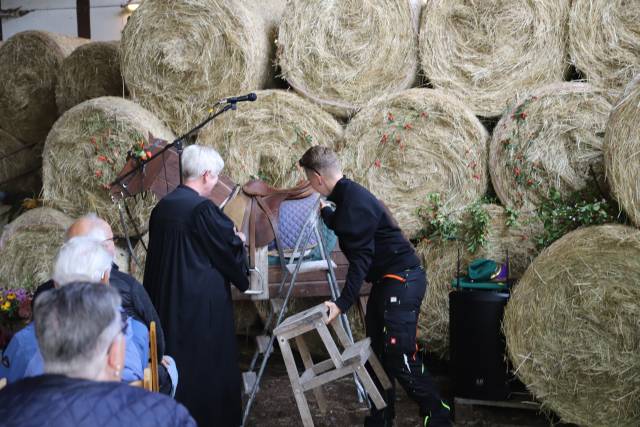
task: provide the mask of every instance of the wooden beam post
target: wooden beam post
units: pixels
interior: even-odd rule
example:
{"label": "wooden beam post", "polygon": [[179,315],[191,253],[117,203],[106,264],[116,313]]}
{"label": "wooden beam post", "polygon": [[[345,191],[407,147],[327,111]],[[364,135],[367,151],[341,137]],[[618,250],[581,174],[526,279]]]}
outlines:
{"label": "wooden beam post", "polygon": [[90,17],[90,0],[76,0],[77,27],[78,37],[87,38],[91,38]]}

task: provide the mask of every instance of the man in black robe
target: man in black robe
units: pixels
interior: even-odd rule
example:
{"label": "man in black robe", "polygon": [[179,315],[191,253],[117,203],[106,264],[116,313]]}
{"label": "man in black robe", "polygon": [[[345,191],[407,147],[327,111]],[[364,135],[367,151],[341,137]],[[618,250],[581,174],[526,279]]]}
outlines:
{"label": "man in black robe", "polygon": [[217,426],[238,426],[241,422],[241,376],[238,363],[230,282],[243,292],[249,285],[243,234],[236,231],[232,222],[207,196],[211,194],[224,164],[218,153],[210,147],[192,145],[185,149],[182,156],[183,184],[162,199],[153,210],[150,220],[150,236],[144,276],[144,284],[158,312],[165,331],[166,351],[175,358],[180,375],[176,398],[188,408],[200,427]]}

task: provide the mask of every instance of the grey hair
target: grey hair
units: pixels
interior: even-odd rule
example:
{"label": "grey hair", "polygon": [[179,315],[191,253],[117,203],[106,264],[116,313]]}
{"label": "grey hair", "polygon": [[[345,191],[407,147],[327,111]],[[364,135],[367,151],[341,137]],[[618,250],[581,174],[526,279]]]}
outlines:
{"label": "grey hair", "polygon": [[116,289],[101,284],[77,282],[42,293],[36,301],[34,308],[34,317],[36,334],[40,351],[43,357],[46,373],[62,374],[78,378],[97,379],[106,360],[109,347],[121,330],[122,320],[120,310],[121,298]]}
{"label": "grey hair", "polygon": [[215,149],[211,147],[194,144],[185,148],[182,154],[182,175],[184,180],[188,180],[198,178],[208,171],[212,174],[217,176],[222,170],[224,166],[224,162],[221,156]]}
{"label": "grey hair", "polygon": [[[103,236],[100,240],[94,237],[82,236],[72,238],[61,247],[56,257],[52,279],[60,286],[76,281],[97,282],[101,281],[105,273],[111,270],[113,259],[112,255],[107,251],[103,245],[104,237],[104,232],[102,232]],[[96,229],[96,234],[101,230]]]}

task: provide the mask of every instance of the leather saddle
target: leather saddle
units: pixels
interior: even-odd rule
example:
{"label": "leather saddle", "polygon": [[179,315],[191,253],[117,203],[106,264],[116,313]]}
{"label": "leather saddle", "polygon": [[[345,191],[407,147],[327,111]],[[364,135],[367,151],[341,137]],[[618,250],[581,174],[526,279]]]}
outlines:
{"label": "leather saddle", "polygon": [[241,187],[237,187],[222,208],[225,213],[232,219],[237,229],[245,233],[249,246],[250,251],[249,255],[251,268],[255,267],[255,248],[265,246],[275,240],[282,261],[284,261],[283,250],[279,237],[280,233],[278,229],[279,219],[279,210],[282,203],[287,200],[296,200],[308,197],[315,192],[308,181],[303,181],[294,187],[286,189],[276,189],[259,180],[251,180]]}

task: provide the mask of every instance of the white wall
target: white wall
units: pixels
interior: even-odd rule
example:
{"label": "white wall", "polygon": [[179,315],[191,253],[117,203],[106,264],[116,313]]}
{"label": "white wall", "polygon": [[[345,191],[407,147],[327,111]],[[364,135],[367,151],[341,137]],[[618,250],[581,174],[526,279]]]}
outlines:
{"label": "white wall", "polygon": [[[76,0],[0,0],[0,4],[4,10],[17,7],[33,11],[22,17],[16,18],[2,18],[2,24],[3,39],[6,40],[17,32],[28,30],[42,30],[77,36]],[[90,0],[91,38],[95,40],[119,40],[121,31],[126,23],[127,15],[120,6],[127,0]]]}

